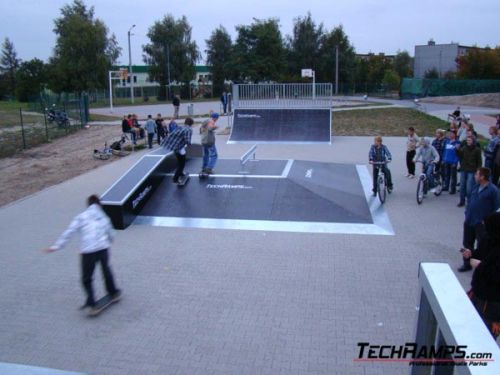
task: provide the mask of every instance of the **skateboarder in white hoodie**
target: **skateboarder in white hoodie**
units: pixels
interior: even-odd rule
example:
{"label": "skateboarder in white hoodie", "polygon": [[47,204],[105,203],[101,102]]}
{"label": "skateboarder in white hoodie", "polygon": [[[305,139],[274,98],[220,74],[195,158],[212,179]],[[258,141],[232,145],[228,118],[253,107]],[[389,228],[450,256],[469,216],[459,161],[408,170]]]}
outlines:
{"label": "skateboarder in white hoodie", "polygon": [[88,205],[87,209],[75,217],[67,228],[59,237],[55,244],[44,250],[48,253],[54,252],[63,248],[73,233],[80,232],[81,274],[82,282],[87,298],[81,309],[89,308],[88,315],[95,315],[99,313],[95,306],[96,302],[94,296],[92,284],[94,270],[97,263],[101,264],[106,289],[113,303],[117,301],[121,298],[121,291],[116,288],[112,272],[109,265],[109,249],[114,237],[114,231],[110,219],[103,210],[99,198],[95,195],[91,195],[87,200]]}

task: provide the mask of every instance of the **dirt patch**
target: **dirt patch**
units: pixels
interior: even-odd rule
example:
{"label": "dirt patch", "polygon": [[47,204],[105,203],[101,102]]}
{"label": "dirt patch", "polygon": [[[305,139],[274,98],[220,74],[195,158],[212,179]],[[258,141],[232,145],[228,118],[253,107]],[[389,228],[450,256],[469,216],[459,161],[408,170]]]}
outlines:
{"label": "dirt patch", "polygon": [[491,93],[487,94],[478,94],[458,96],[451,96],[439,97],[425,98],[421,100],[423,102],[441,104],[464,105],[476,106],[481,107],[500,108],[500,93]]}
{"label": "dirt patch", "polygon": [[88,129],[83,129],[75,133],[40,146],[17,154],[12,157],[0,159],[0,199],[1,206],[51,186],[67,180],[118,159],[114,156],[108,160],[95,160],[92,154],[94,149],[102,149],[105,141],[109,142],[114,140],[118,140],[121,134],[121,125],[115,126],[93,126]]}

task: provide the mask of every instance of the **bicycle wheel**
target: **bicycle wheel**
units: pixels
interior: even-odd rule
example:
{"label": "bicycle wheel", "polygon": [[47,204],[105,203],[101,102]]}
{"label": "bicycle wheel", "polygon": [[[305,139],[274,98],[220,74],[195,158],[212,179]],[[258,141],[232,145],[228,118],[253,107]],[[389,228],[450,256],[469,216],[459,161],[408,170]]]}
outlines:
{"label": "bicycle wheel", "polygon": [[416,199],[418,204],[421,204],[423,200],[424,196],[425,182],[425,178],[424,176],[420,176],[418,181],[416,193]]}
{"label": "bicycle wheel", "polygon": [[382,204],[385,202],[386,198],[386,192],[387,192],[385,184],[385,179],[382,172],[380,172],[377,182],[377,187],[379,199]]}
{"label": "bicycle wheel", "polygon": [[439,196],[442,192],[442,187],[443,189],[442,183],[442,179],[440,175],[437,175],[435,178],[435,189],[434,194],[435,196]]}

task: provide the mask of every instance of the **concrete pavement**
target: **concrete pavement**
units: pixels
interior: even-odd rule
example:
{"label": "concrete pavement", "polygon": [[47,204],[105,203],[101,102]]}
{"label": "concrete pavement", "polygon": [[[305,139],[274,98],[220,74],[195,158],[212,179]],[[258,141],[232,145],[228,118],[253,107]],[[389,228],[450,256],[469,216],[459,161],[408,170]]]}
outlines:
{"label": "concrete pavement", "polygon": [[[405,138],[383,138],[395,158],[391,166],[395,187],[385,206],[395,232],[394,236],[292,233],[152,227],[135,225],[117,233],[111,260],[118,284],[124,291],[124,299],[96,319],[89,319],[75,309],[84,301],[79,282],[79,262],[76,240],[59,252],[47,255],[39,251],[53,242],[73,217],[84,208],[84,200],[90,194],[104,192],[142,153],[137,153],[4,207],[0,208],[0,262],[3,266],[0,276],[0,361],[102,375],[145,374],[399,374],[408,372],[408,365],[355,363],[361,341],[377,345],[401,345],[414,339],[418,285],[417,278],[418,264],[422,261],[449,262],[454,270],[460,261],[463,209],[457,208],[458,197],[444,193],[439,197],[429,196],[420,207],[415,200],[416,181],[404,178]],[[365,164],[372,137],[335,137],[330,145],[259,145],[257,158],[287,158],[357,164]],[[249,145],[226,145],[227,136],[218,136],[219,157],[239,158]],[[470,283],[470,273],[457,275],[465,289]],[[95,283],[98,293],[103,293],[101,278],[97,271]]]}

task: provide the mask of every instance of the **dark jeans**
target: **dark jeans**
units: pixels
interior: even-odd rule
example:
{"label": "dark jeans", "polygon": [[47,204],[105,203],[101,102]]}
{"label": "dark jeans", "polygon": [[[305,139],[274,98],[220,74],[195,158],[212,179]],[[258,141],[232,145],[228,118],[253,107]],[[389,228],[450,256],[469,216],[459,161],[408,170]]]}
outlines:
{"label": "dark jeans", "polygon": [[154,133],[148,133],[148,145],[150,149],[152,148],[154,136]]}
{"label": "dark jeans", "polygon": [[415,163],[413,163],[413,159],[416,153],[416,151],[414,150],[412,151],[407,151],[406,156],[406,163],[408,171],[409,174],[414,175],[415,175]]}
{"label": "dark jeans", "polygon": [[157,126],[156,131],[157,129],[157,139],[158,145],[160,145],[162,140],[165,136],[165,132],[163,126]]}
{"label": "dark jeans", "polygon": [[109,264],[109,258],[108,249],[104,249],[93,253],[85,253],[81,254],[82,283],[87,295],[86,305],[93,306],[95,302],[94,294],[92,286],[93,276],[96,264],[100,262],[106,288],[108,294],[112,295],[116,293],[117,291]]}
{"label": "dark jeans", "polygon": [[127,133],[131,135],[132,142],[135,144],[136,142],[136,132],[132,130],[129,129],[129,130],[124,133]]}
{"label": "dark jeans", "polygon": [[175,154],[177,161],[177,168],[173,178],[174,182],[177,182],[179,178],[180,177],[184,175],[184,169],[186,161],[186,155],[182,155],[177,152],[175,152]]}
{"label": "dark jeans", "polygon": [[478,242],[484,237],[485,233],[485,229],[483,224],[481,223],[474,225],[470,225],[464,222],[463,229],[463,246],[468,249],[473,250],[476,240]]}
{"label": "dark jeans", "polygon": [[[385,174],[386,178],[387,187],[391,189],[392,189],[393,185],[392,184],[391,172],[390,171],[387,167],[387,165],[382,165],[382,168]],[[373,192],[377,192],[377,181],[379,169],[374,164],[373,169]]]}
{"label": "dark jeans", "polygon": [[451,164],[445,163],[444,166],[444,184],[443,189],[445,190],[449,190],[451,194],[456,192],[457,180],[457,165],[455,164]]}

